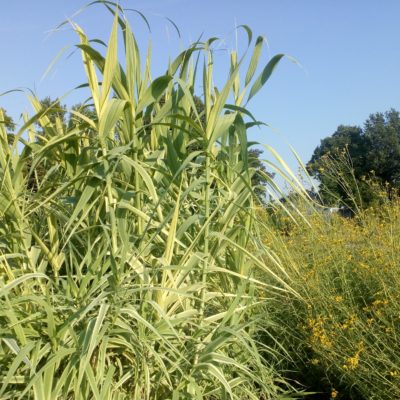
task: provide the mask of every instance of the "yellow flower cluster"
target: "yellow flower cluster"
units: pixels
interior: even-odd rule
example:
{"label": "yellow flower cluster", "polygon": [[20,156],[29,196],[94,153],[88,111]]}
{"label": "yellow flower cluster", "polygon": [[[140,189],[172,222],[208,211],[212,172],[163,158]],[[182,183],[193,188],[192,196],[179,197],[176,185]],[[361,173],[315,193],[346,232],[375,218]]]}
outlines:
{"label": "yellow flower cluster", "polygon": [[316,319],[311,319],[313,318],[308,319],[307,323],[308,327],[311,331],[310,340],[312,347],[318,346],[317,347],[321,346],[324,348],[328,349],[332,347],[332,342],[327,333],[324,327],[324,323],[325,319],[321,317],[317,317]]}
{"label": "yellow flower cluster", "polygon": [[357,351],[353,356],[348,358],[343,366],[344,369],[347,370],[353,370],[357,368],[359,364],[360,359],[360,355],[364,350],[364,343],[362,342],[360,342],[358,346],[358,350]]}

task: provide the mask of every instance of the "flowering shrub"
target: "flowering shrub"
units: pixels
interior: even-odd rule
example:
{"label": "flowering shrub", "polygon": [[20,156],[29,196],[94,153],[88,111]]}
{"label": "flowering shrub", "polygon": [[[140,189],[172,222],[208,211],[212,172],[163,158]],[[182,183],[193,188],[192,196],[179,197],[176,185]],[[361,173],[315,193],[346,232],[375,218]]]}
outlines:
{"label": "flowering shrub", "polygon": [[379,208],[366,210],[353,219],[346,219],[334,214],[329,218],[317,212],[307,218],[309,226],[300,222],[291,224],[290,232],[278,233],[274,230],[265,229],[264,236],[266,245],[273,251],[284,267],[290,283],[299,296],[288,296],[271,306],[278,321],[280,335],[286,338],[286,346],[290,352],[293,361],[287,367],[301,372],[293,376],[313,390],[326,392],[326,398],[367,399],[389,399],[400,398],[400,350],[397,337],[400,333],[400,216],[400,202],[386,202]]}

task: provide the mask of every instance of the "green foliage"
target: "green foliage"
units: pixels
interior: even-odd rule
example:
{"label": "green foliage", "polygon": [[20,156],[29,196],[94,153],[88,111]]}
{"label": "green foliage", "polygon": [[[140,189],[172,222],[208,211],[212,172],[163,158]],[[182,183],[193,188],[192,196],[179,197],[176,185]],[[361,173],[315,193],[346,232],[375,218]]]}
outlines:
{"label": "green foliage", "polygon": [[44,99],[40,100],[40,105],[43,110],[46,110],[46,115],[49,119],[52,124],[55,125],[57,120],[58,119],[61,124],[66,124],[67,110],[66,105],[62,105],[59,99],[54,100],[47,96]]}
{"label": "green foliage", "polygon": [[[255,148],[250,148],[248,151],[248,159],[249,165],[254,171],[251,177],[251,181],[257,201],[265,205],[267,198],[267,187],[271,179],[273,179],[275,174],[267,171],[266,165],[261,159],[263,152],[262,150]],[[198,115],[202,123],[205,124],[205,107],[204,103],[200,97],[193,95],[193,102]],[[194,143],[188,146],[188,151],[194,152],[200,150],[201,146],[197,143]],[[165,101],[164,97],[160,101],[160,103],[166,102]],[[192,113],[191,117],[195,117],[194,113]]]}
{"label": "green foliage", "polygon": [[[166,75],[152,79],[148,56],[143,67],[135,38],[121,9],[111,9],[111,2],[103,2],[115,16],[106,56],[101,54],[78,25],[69,21],[77,34],[91,96],[88,109],[76,107],[69,122],[59,101],[30,99],[35,112],[33,117],[24,116],[25,125],[14,135],[24,147],[8,146],[4,124],[0,124],[0,341],[0,398],[5,399],[174,399],[287,399],[293,389],[277,373],[276,345],[261,349],[255,338],[261,329],[258,323],[260,309],[268,293],[292,291],[290,285],[274,273],[267,284],[254,278],[256,271],[272,272],[265,261],[272,257],[258,239],[252,182],[254,171],[249,162],[247,128],[255,124],[242,104],[247,94],[254,95],[267,80],[278,60],[269,63],[259,79],[253,79],[259,59],[260,37],[256,41],[244,84],[238,79],[245,60],[232,57],[230,75],[222,88],[217,89],[213,81],[213,40],[194,44],[170,63]],[[194,87],[203,87],[204,115],[197,114]],[[124,61],[122,66],[117,56],[119,34],[123,36]],[[203,65],[202,83],[198,84],[194,65]],[[226,105],[228,98],[233,99],[234,107]],[[188,151],[195,142],[197,151]]]}
{"label": "green foliage", "polygon": [[252,184],[254,188],[254,192],[261,203],[266,204],[267,198],[266,190],[270,180],[274,178],[275,174],[268,171],[265,165],[260,158],[263,153],[260,149],[249,149],[249,163],[250,167],[254,169],[254,173],[251,178]]}
{"label": "green foliage", "polygon": [[368,144],[366,158],[367,163],[371,170],[373,170],[375,175],[384,182],[388,182],[395,187],[400,187],[400,116],[399,112],[392,109],[384,114],[378,113],[371,115],[365,124],[364,133],[366,140]]}
{"label": "green foliage", "polygon": [[[361,208],[371,205],[376,201],[373,190],[369,190],[370,185],[365,181],[372,181],[382,186],[386,186],[389,198],[396,196],[400,183],[400,117],[398,112],[392,109],[384,114],[380,113],[372,114],[365,123],[363,129],[358,127],[341,125],[333,135],[322,140],[320,145],[315,149],[312,157],[307,166],[311,175],[316,177],[321,183],[321,196],[327,205],[331,205],[340,201],[352,207]],[[342,185],[343,178],[347,179],[348,187]]]}
{"label": "green foliage", "polygon": [[13,133],[15,126],[15,124],[13,120],[7,113],[5,109],[0,107],[0,111],[2,116],[0,120],[0,124],[3,124],[6,130],[9,144],[12,145],[14,141],[14,137]]}

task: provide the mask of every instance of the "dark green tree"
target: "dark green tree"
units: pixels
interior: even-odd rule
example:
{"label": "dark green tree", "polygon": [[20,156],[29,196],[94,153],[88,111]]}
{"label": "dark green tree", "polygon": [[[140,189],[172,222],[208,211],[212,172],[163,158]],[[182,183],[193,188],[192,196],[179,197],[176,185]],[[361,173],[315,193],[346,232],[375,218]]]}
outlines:
{"label": "dark green tree", "polygon": [[255,169],[255,172],[251,179],[254,191],[260,201],[264,204],[267,202],[266,193],[267,184],[269,180],[274,178],[274,174],[268,171],[265,165],[260,157],[264,153],[259,149],[250,149],[248,154],[249,158],[249,163],[251,167]]}
{"label": "dark green tree", "polygon": [[6,110],[3,108],[1,108],[3,116],[3,120],[0,120],[0,123],[5,125],[7,132],[8,143],[11,145],[13,144],[14,140],[14,134],[15,124],[12,118],[8,115]]}
{"label": "dark green tree", "polygon": [[66,105],[62,105],[59,99],[55,100],[47,96],[44,99],[40,100],[41,105],[45,110],[49,109],[49,112],[45,114],[50,120],[53,123],[55,123],[57,117],[59,118],[63,125],[68,123],[66,119],[68,115]]}
{"label": "dark green tree", "polygon": [[388,188],[388,194],[391,198],[393,191],[400,187],[400,115],[396,110],[392,109],[385,113],[378,113],[371,115],[365,124],[364,133],[366,144],[366,164],[370,170],[374,171],[375,176],[385,183],[389,183]]}
{"label": "dark green tree", "polygon": [[322,140],[320,145],[315,149],[307,167],[310,174],[320,181],[320,196],[328,206],[340,202],[351,206],[362,207],[371,205],[376,199],[376,193],[371,182],[387,188],[388,196],[392,197],[400,185],[400,117],[398,112],[392,109],[387,112],[371,114],[362,128],[355,126],[348,126],[340,125],[332,135]]}

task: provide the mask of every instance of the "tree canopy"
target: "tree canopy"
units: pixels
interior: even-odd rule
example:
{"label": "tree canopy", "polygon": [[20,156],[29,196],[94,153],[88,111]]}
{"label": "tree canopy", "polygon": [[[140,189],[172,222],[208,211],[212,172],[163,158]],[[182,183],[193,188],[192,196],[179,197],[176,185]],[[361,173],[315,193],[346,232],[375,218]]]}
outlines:
{"label": "tree canopy", "polygon": [[385,187],[389,198],[393,197],[400,187],[400,113],[392,108],[388,112],[371,114],[362,127],[340,125],[332,135],[323,139],[314,152],[307,166],[309,173],[320,181],[320,194],[326,204],[331,204],[341,202],[349,205],[368,206],[376,199],[375,193],[371,186],[371,182]]}
{"label": "tree canopy", "polygon": [[5,109],[0,107],[0,123],[4,124],[7,132],[8,142],[10,144],[14,143],[13,142],[14,137],[13,133],[15,126],[15,124],[12,118],[7,113]]}

